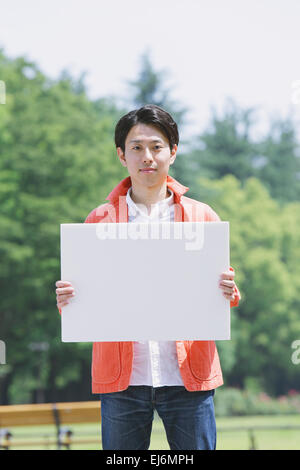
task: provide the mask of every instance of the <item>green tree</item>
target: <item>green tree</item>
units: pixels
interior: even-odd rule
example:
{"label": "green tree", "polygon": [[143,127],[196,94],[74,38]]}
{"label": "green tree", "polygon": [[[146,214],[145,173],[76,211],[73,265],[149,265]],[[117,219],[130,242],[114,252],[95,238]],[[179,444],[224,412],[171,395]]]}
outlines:
{"label": "green tree", "polygon": [[273,120],[270,130],[266,138],[259,144],[258,149],[259,153],[256,160],[255,176],[261,180],[268,189],[272,197],[279,201],[282,204],[293,201],[300,201],[300,163],[299,144],[297,140],[294,125],[291,119],[287,118],[286,120],[277,119]]}
{"label": "green tree", "polygon": [[[73,384],[73,397],[82,393],[90,393],[90,376],[91,345],[62,344],[60,338],[60,321],[55,298],[55,281],[60,278],[60,224],[82,222],[90,211],[103,202],[110,191],[126,173],[117,158],[113,140],[115,120],[121,111],[102,99],[92,103],[86,96],[81,78],[78,84],[65,75],[57,80],[50,80],[40,72],[37,66],[21,57],[10,61],[1,50],[0,59],[0,77],[6,84],[6,104],[0,106],[0,242],[1,264],[0,278],[1,308],[0,314],[1,336],[7,347],[7,366],[3,366],[0,382],[0,400],[20,402],[34,399],[33,391],[42,387],[48,390],[48,399],[54,399],[54,393]],[[49,349],[40,354],[29,346],[40,342],[49,344]],[[88,371],[82,375],[88,378],[86,383],[81,381],[82,371]]]}
{"label": "green tree", "polygon": [[166,69],[158,71],[155,71],[151,61],[149,48],[142,55],[140,61],[140,70],[137,79],[128,81],[128,85],[132,90],[132,96],[130,100],[134,106],[138,108],[147,104],[154,104],[161,107],[171,114],[174,119],[179,126],[183,126],[185,114],[187,113],[187,108],[179,107],[178,103],[171,98],[170,93],[171,93],[170,89],[164,86],[164,82],[169,74]]}
{"label": "green tree", "polygon": [[218,179],[228,174],[232,174],[242,182],[253,175],[252,159],[257,154],[255,143],[251,141],[251,132],[254,119],[253,117],[254,109],[249,108],[245,110],[239,108],[233,100],[229,99],[225,104],[224,116],[218,117],[216,110],[212,107],[212,116],[210,125],[202,134],[195,139],[195,143],[191,149],[191,158],[194,167],[193,178],[193,188],[195,180],[202,176],[213,179]]}
{"label": "green tree", "polygon": [[194,170],[190,173],[191,179],[192,195],[197,180],[202,176],[213,179],[219,179],[228,174],[234,175],[243,185],[249,177],[256,177],[266,186],[271,196],[281,203],[300,200],[300,151],[293,122],[290,118],[273,120],[266,136],[254,141],[253,137],[254,127],[257,122],[255,116],[255,108],[242,109],[232,99],[228,99],[222,116],[218,116],[216,111],[213,107],[211,122],[206,131],[194,139],[194,143],[190,150],[188,159]]}
{"label": "green tree", "polygon": [[257,380],[260,386],[271,393],[279,394],[300,386],[299,372],[291,360],[291,345],[294,340],[300,337],[299,304],[300,254],[300,203],[287,204],[284,208],[280,208],[279,203],[273,199],[260,181],[255,178],[249,178],[244,186],[232,175],[228,175],[217,181],[202,178],[199,185],[206,195],[205,202],[209,203],[220,216],[222,220],[230,220],[231,248],[231,256],[230,263],[236,271],[236,281],[241,291],[242,299],[239,307],[232,309],[232,341],[220,343],[222,361],[222,353],[231,360],[231,368],[226,370],[226,382],[231,385],[244,386],[249,378]]}

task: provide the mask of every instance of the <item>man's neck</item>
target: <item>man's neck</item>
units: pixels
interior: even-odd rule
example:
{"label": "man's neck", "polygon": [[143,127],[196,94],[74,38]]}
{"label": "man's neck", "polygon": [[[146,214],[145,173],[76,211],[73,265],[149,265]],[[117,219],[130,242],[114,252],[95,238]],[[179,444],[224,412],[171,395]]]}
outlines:
{"label": "man's neck", "polygon": [[135,204],[142,204],[147,207],[149,213],[151,209],[151,205],[155,204],[165,199],[171,195],[168,191],[166,181],[162,186],[156,187],[136,187],[132,182],[131,198]]}

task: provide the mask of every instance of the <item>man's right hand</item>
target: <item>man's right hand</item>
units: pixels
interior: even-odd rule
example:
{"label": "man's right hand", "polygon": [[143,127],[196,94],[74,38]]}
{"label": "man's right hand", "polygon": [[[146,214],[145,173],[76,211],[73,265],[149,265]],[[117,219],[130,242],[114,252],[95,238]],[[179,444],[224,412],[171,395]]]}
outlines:
{"label": "man's right hand", "polygon": [[74,297],[75,295],[74,289],[72,285],[69,281],[65,281],[59,280],[60,281],[56,281],[56,291],[57,307],[60,311],[61,313],[61,308],[66,305],[68,305],[70,299]]}

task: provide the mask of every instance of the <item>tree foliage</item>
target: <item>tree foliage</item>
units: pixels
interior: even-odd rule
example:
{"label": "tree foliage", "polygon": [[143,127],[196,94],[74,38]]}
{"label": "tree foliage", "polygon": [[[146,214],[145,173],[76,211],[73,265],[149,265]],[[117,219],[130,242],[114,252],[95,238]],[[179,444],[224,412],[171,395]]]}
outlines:
{"label": "tree foliage", "polygon": [[[65,77],[51,82],[39,71],[38,67],[22,58],[9,62],[2,53],[0,57],[0,75],[7,85],[6,105],[0,107],[1,150],[0,163],[0,247],[2,266],[0,273],[1,281],[1,335],[7,342],[8,367],[2,381],[10,384],[14,399],[22,401],[32,389],[39,387],[50,388],[49,383],[52,376],[58,389],[72,380],[80,381],[80,364],[90,367],[90,346],[60,344],[60,325],[55,297],[55,281],[60,278],[60,223],[81,223],[92,209],[103,202],[113,186],[126,175],[117,158],[112,137],[117,117],[121,111],[104,102],[91,103],[83,90],[79,91],[70,79]],[[29,344],[45,341],[50,346],[48,351],[40,354],[30,349]],[[25,384],[18,390],[14,383],[22,376]],[[40,355],[46,356],[41,374],[36,371],[41,369]],[[89,382],[84,389],[89,390]]]}
{"label": "tree foliage", "polygon": [[201,176],[213,179],[218,179],[228,174],[233,175],[244,184],[248,178],[257,177],[269,191],[271,196],[282,204],[288,202],[300,200],[300,160],[299,147],[293,122],[290,117],[284,120],[274,119],[266,136],[255,141],[253,137],[256,121],[255,108],[241,109],[231,98],[226,102],[224,111],[222,116],[218,116],[215,109],[212,109],[212,118],[207,130],[197,137],[192,145],[188,158],[189,164],[194,169],[190,174],[191,178],[192,190],[194,190],[195,181]]}
{"label": "tree foliage", "polygon": [[213,197],[206,200],[216,211],[222,219],[230,221],[230,240],[231,255],[230,264],[234,267],[236,274],[235,280],[241,291],[242,299],[239,307],[232,309],[232,340],[227,345],[223,342],[220,346],[224,357],[235,358],[230,362],[231,368],[226,370],[226,380],[231,384],[244,386],[249,378],[256,380],[261,387],[271,393],[283,393],[292,388],[300,387],[299,371],[291,359],[292,353],[291,345],[294,340],[300,338],[299,302],[300,256],[300,202],[289,203],[281,208],[279,202],[273,199],[259,180],[253,177],[248,179],[244,185],[232,175],[228,175],[218,180],[201,179],[200,184],[201,188],[207,188],[207,193],[213,190]]}

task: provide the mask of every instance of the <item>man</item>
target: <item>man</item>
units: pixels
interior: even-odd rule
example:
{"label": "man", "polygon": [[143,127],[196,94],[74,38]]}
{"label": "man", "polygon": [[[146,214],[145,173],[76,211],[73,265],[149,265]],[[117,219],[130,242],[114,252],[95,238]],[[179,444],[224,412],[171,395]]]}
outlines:
{"label": "man", "polygon": [[[146,342],[101,342],[93,344],[92,379],[92,392],[100,394],[102,419],[102,441],[104,450],[137,450],[149,448],[153,417],[155,408],[163,421],[170,449],[185,450],[216,449],[216,429],[213,400],[214,389],[223,384],[222,374],[218,354],[214,341],[150,341]],[[120,182],[107,197],[110,203],[102,204],[86,217],[85,223],[122,222],[126,223],[165,221],[220,221],[219,216],[206,204],[183,196],[189,189],[168,175],[170,165],[175,161],[179,138],[177,126],[170,114],[156,105],[148,105],[124,115],[117,124],[115,131],[115,142],[120,163],[128,170],[129,176]],[[240,294],[234,280],[234,270],[230,267],[228,272],[220,273],[220,288],[231,307],[239,305]],[[69,281],[56,281],[57,305],[60,311],[76,293]],[[145,279],[145,294],[151,290],[151,279]],[[133,289],[128,294],[128,302],[135,302],[133,278]],[[165,272],[170,276],[182,276],[179,265],[177,273]],[[197,307],[187,301],[186,309]]]}

